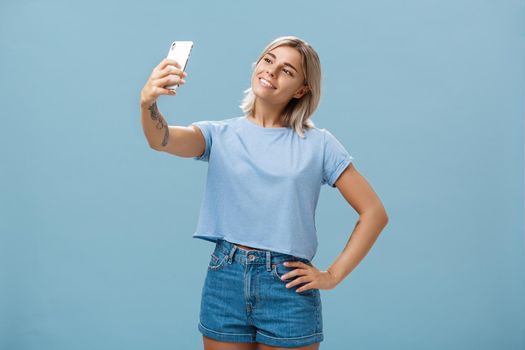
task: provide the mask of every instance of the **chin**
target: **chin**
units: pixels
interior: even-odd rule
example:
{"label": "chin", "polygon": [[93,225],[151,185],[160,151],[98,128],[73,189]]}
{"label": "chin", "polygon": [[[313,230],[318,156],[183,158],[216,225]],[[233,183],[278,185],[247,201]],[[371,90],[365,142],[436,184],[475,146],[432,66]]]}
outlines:
{"label": "chin", "polygon": [[252,85],[252,91],[258,96],[278,96],[276,95],[275,95],[275,91],[269,90],[261,86],[259,86],[259,82],[257,81],[255,81]]}
{"label": "chin", "polygon": [[261,98],[266,95],[264,89],[261,87],[257,85],[257,83],[253,84],[252,85],[252,91],[257,97]]}

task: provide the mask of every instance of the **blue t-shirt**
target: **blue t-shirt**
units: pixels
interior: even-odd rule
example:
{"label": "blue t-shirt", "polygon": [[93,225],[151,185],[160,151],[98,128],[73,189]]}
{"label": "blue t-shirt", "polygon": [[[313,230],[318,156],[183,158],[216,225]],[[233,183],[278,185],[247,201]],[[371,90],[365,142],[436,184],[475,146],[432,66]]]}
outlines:
{"label": "blue t-shirt", "polygon": [[199,121],[191,124],[200,128],[205,138],[206,144],[204,153],[192,159],[208,162],[206,188],[194,237],[214,242],[219,238],[242,245],[289,254],[310,260],[315,256],[318,244],[315,221],[315,213],[321,185],[328,183],[332,188],[341,173],[353,160],[345,148],[328,130],[316,127],[306,130],[304,140],[290,127],[264,128],[243,116],[216,121]]}

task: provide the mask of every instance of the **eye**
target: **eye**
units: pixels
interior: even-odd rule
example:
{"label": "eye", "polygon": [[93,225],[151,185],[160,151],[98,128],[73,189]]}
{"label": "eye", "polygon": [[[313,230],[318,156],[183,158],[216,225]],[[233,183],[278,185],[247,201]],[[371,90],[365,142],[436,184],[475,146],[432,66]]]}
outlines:
{"label": "eye", "polygon": [[[293,77],[293,75],[290,70],[283,68],[283,71],[287,74]],[[263,60],[269,63],[271,63],[271,60],[269,58],[265,57],[264,56]]]}

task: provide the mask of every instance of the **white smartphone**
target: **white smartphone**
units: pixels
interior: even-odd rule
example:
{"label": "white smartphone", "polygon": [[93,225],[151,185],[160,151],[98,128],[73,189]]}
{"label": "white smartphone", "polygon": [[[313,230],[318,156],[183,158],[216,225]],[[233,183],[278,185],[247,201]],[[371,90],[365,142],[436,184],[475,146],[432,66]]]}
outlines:
{"label": "white smartphone", "polygon": [[[178,62],[181,66],[183,71],[185,70],[193,45],[193,41],[174,41],[171,45],[167,57],[168,59],[172,59]],[[175,84],[173,85],[168,85],[164,88],[174,91],[180,85]]]}

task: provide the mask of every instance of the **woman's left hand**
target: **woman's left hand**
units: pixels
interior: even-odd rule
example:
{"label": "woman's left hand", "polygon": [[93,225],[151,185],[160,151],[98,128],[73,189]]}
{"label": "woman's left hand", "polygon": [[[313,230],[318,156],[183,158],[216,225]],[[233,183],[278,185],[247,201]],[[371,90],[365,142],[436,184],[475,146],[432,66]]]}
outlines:
{"label": "woman's left hand", "polygon": [[283,275],[281,279],[286,280],[296,277],[294,280],[286,284],[286,288],[291,288],[299,284],[305,284],[296,290],[296,292],[303,292],[313,288],[320,289],[333,289],[338,283],[335,277],[328,271],[319,271],[316,267],[308,265],[300,261],[290,261],[283,264],[288,267],[295,267],[297,268]]}

